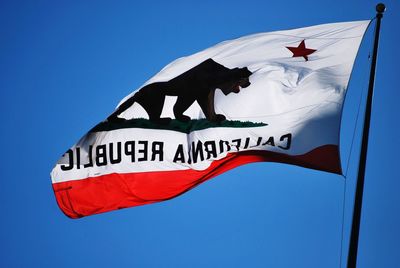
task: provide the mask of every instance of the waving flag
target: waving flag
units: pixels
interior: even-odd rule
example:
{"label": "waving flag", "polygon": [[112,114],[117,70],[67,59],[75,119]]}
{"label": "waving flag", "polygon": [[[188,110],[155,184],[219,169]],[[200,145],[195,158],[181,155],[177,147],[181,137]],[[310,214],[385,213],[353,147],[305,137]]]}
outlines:
{"label": "waving flag", "polygon": [[94,127],[63,155],[51,172],[53,187],[58,204],[66,215],[73,218],[170,199],[223,172],[243,164],[260,161],[271,161],[291,164],[341,174],[339,151],[339,134],[342,107],[350,75],[360,43],[370,21],[351,22],[327,24],[291,30],[255,34],[224,42],[190,56],[179,59],[171,63],[144,84],[141,88],[124,98],[114,112],[105,120]]}

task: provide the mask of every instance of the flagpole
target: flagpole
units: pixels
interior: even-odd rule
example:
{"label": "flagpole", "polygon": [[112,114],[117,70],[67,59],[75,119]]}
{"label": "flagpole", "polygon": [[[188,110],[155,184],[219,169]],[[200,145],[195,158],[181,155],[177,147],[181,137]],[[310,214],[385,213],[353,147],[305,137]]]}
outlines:
{"label": "flagpole", "polygon": [[378,46],[381,22],[385,9],[385,5],[382,3],[378,3],[376,7],[377,14],[376,15],[376,23],[374,43],[371,66],[367,100],[365,114],[363,130],[362,141],[359,163],[358,176],[357,181],[352,225],[347,268],[356,268],[358,247],[359,234],[361,214],[363,194],[365,173],[367,155],[369,134],[371,112],[372,108],[372,102],[376,68]]}

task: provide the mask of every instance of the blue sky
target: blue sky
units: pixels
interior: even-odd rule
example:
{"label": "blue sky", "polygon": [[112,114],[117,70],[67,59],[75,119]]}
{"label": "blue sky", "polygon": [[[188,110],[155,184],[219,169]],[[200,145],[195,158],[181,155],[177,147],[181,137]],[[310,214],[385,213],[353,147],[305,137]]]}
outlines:
{"label": "blue sky", "polygon": [[[58,208],[52,191],[49,173],[61,154],[97,123],[105,118],[122,98],[140,85],[174,59],[191,54],[224,40],[258,32],[287,29],[332,22],[369,19],[375,15],[375,1],[351,1],[206,1],[0,1],[0,96],[1,103],[0,206],[2,214],[0,224],[0,267],[295,267],[339,267],[342,252],[342,267],[345,267],[360,140],[360,118],[349,162],[349,153],[360,96],[364,102],[368,79],[368,54],[372,46],[372,26],[364,39],[353,73],[345,106],[341,137],[342,160],[345,169],[349,163],[346,179],[337,175],[277,163],[258,163],[239,167],[203,184],[178,198],[165,202],[111,212],[75,220],[65,217]],[[400,5],[397,1],[388,1],[382,27],[365,188],[359,254],[359,267],[399,267],[400,213],[400,177],[397,170],[399,159],[399,92],[397,84]]]}

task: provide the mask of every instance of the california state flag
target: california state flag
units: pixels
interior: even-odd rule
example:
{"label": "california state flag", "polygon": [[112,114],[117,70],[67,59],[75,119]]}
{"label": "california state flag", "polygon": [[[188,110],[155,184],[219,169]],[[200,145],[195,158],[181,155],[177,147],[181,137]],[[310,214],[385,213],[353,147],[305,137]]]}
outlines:
{"label": "california state flag", "polygon": [[193,55],[181,58],[169,64],[140,88],[123,99],[115,111],[92,129],[64,154],[51,172],[52,183],[58,205],[68,217],[77,218],[102,212],[167,200],[177,196],[203,182],[239,165],[260,161],[274,161],[341,174],[341,165],[339,155],[339,135],[342,107],[354,61],[361,41],[370,21],[351,22],[327,24],[291,30],[255,34],[223,42]]}

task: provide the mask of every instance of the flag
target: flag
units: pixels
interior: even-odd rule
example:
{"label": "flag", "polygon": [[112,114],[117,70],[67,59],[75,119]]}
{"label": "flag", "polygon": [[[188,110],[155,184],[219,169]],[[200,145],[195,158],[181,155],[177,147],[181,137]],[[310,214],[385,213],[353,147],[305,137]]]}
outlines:
{"label": "flag", "polygon": [[290,30],[255,34],[223,42],[195,54],[175,60],[164,68],[141,87],[123,99],[112,114],[93,128],[85,135],[60,158],[51,173],[52,185],[58,205],[67,216],[76,218],[118,209],[157,202],[173,198],[187,191],[203,182],[237,166],[252,162],[265,161],[280,162],[340,174],[339,135],[343,103],[349,79],[360,43],[370,21],[351,22],[327,24]]}

